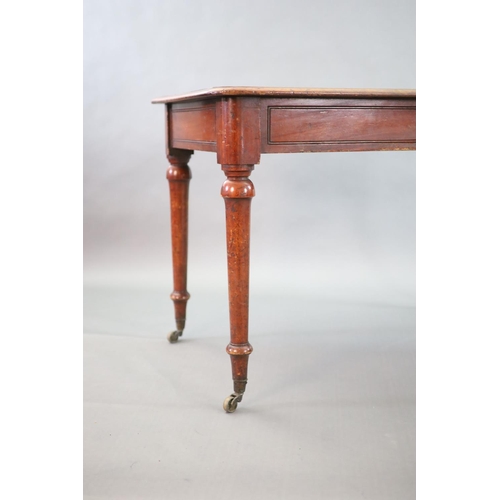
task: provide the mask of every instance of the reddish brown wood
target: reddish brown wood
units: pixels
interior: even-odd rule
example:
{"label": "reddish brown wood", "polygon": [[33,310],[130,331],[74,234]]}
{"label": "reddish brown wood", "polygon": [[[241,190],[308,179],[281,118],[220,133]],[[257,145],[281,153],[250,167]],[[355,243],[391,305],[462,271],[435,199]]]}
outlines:
{"label": "reddish brown wood", "polygon": [[244,392],[247,381],[248,358],[253,349],[248,341],[249,256],[250,234],[250,207],[255,188],[248,177],[263,153],[407,150],[416,150],[416,94],[413,90],[354,89],[316,89],[245,87],[219,87],[173,97],[154,99],[154,103],[166,104],[167,117],[166,147],[171,167],[168,172],[171,195],[174,290],[172,296],[175,306],[177,327],[181,332],[184,327],[186,304],[189,295],[186,289],[187,265],[187,222],[189,171],[187,163],[193,150],[214,151],[227,177],[222,189],[226,210],[229,298],[231,342],[227,347],[231,360],[235,392],[223,403],[227,412],[234,411]]}
{"label": "reddish brown wood", "polygon": [[197,101],[193,102],[172,104],[170,109],[171,143],[174,148],[193,149],[208,151],[216,151],[216,107],[214,101]]}
{"label": "reddish brown wood", "polygon": [[407,143],[413,141],[415,134],[415,123],[412,119],[414,114],[412,108],[392,106],[373,106],[366,108],[356,106],[348,107],[340,105],[325,107],[288,107],[278,106],[268,108],[269,130],[268,140],[270,144],[325,143],[359,142],[382,143],[387,141]]}
{"label": "reddish brown wood", "polygon": [[400,97],[396,99],[363,98],[351,99],[340,98],[322,99],[261,99],[261,126],[262,134],[261,149],[262,153],[358,151],[405,150],[413,150],[416,146],[416,102],[414,98]]}
{"label": "reddish brown wood", "polygon": [[258,164],[260,160],[261,141],[260,128],[260,102],[259,98],[229,97],[222,97],[217,104],[216,124],[217,132],[217,162],[222,165],[231,165]]}
{"label": "reddish brown wood", "polygon": [[229,297],[230,333],[231,342],[227,347],[227,351],[231,358],[234,387],[234,391],[240,402],[247,383],[247,376],[248,356],[252,351],[252,347],[248,341],[249,282],[250,223],[250,213],[251,201],[255,193],[253,184],[248,177],[253,169],[253,165],[221,165],[228,179],[222,185],[221,195],[225,199]]}
{"label": "reddish brown wood", "polygon": [[171,227],[174,286],[174,290],[170,296],[174,303],[176,326],[176,334],[172,340],[177,340],[176,335],[181,336],[185,327],[187,302],[190,296],[187,290],[187,263],[188,241],[188,198],[189,182],[191,178],[191,173],[188,163],[192,151],[176,150],[167,156],[171,166],[167,169],[167,178],[169,182],[170,192]]}

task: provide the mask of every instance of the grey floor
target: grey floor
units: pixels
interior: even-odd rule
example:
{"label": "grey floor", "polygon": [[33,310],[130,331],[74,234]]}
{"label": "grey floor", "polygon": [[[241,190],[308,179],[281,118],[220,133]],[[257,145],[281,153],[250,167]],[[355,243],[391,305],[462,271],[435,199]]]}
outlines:
{"label": "grey floor", "polygon": [[84,298],[84,499],[288,499],[414,499],[415,490],[415,308],[373,303],[344,303],[338,300],[297,295],[257,295],[251,297],[251,342],[254,348],[249,367],[249,385],[243,402],[234,414],[223,413],[222,400],[232,391],[229,358],[224,349],[229,339],[226,294],[195,294],[188,305],[188,326],[182,341],[171,346],[164,337],[173,323],[168,289],[86,287]]}

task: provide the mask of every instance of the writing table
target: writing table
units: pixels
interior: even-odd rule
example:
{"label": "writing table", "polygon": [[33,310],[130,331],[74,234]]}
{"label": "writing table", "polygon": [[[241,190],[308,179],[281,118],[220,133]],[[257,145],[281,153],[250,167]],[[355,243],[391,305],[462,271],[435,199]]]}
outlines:
{"label": "writing table", "polygon": [[223,408],[230,413],[234,412],[241,401],[246,387],[248,359],[253,349],[248,340],[250,211],[251,201],[255,193],[253,184],[249,176],[263,153],[416,150],[416,92],[412,90],[269,88],[261,87],[219,87],[173,97],[157,98],[152,103],[165,105],[166,119],[166,153],[170,165],[167,171],[170,194],[174,289],[171,295],[174,304],[176,328],[168,337],[170,342],[176,342],[183,333],[186,320],[186,307],[189,296],[187,289],[188,191],[191,172],[188,163],[194,150],[216,152],[217,160],[226,176],[221,192],[225,202],[228,272],[230,327],[230,342],[226,349],[231,358],[234,392],[224,401]]}

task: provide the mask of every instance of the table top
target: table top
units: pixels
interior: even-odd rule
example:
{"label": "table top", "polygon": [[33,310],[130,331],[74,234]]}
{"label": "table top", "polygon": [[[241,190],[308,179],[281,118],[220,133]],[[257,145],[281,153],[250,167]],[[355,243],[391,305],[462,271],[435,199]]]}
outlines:
{"label": "table top", "polygon": [[226,87],[216,87],[209,89],[200,90],[176,96],[162,97],[153,100],[152,104],[161,104],[211,98],[226,97],[270,97],[291,98],[295,97],[308,98],[333,98],[337,97],[348,98],[416,98],[416,91],[412,89],[358,89],[312,88],[274,87],[246,87],[228,86]]}

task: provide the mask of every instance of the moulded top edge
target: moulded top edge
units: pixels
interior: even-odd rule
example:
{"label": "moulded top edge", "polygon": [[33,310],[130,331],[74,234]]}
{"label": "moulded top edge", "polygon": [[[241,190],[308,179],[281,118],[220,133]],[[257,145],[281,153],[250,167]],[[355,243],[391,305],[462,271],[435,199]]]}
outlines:
{"label": "moulded top edge", "polygon": [[199,99],[215,98],[228,96],[237,97],[281,97],[285,98],[302,97],[312,97],[323,98],[334,97],[357,98],[416,98],[416,91],[412,89],[350,89],[328,88],[292,88],[270,87],[213,87],[215,88],[200,90],[176,96],[155,98],[152,102],[154,104],[162,104]]}

